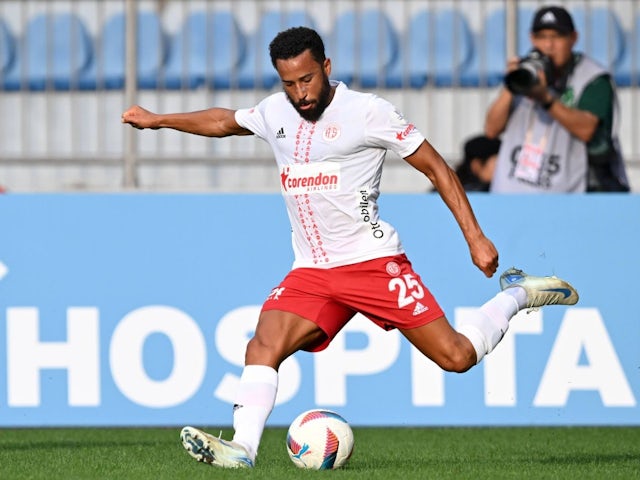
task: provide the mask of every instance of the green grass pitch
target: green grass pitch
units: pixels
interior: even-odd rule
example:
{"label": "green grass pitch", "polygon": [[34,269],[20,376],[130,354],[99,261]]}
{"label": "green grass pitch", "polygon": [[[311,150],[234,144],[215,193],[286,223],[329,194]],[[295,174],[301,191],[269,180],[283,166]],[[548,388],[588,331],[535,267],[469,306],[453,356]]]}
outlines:
{"label": "green grass pitch", "polygon": [[[341,470],[320,472],[299,470],[288,458],[285,445],[286,428],[270,428],[265,431],[256,467],[252,470],[223,470],[196,462],[184,451],[179,440],[179,428],[92,428],[0,429],[0,479],[155,479],[275,479],[280,480],[314,478],[357,479],[529,479],[640,479],[640,427],[520,427],[516,428],[354,428],[355,448],[350,462]],[[223,429],[223,437],[228,438],[231,431]],[[206,428],[217,435],[219,428]]]}

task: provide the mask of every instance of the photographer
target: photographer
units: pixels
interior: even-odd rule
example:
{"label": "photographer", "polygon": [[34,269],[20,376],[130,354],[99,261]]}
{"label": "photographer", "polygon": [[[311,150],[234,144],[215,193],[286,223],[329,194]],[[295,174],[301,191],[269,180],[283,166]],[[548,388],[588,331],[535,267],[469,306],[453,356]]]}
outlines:
{"label": "photographer", "polygon": [[485,132],[488,137],[495,138],[502,134],[502,143],[491,187],[493,193],[538,193],[616,191],[630,191],[617,138],[618,102],[611,75],[601,66],[584,54],[572,51],[578,36],[571,16],[563,7],[547,6],[539,9],[534,16],[530,36],[533,48],[528,57],[509,59],[504,87],[488,110],[485,121]]}

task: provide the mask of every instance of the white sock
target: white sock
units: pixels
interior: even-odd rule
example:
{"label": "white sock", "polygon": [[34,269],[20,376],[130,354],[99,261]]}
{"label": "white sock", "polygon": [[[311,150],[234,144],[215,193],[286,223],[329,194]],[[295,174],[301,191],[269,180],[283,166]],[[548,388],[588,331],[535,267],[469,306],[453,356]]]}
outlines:
{"label": "white sock", "polygon": [[276,370],[268,366],[254,365],[247,365],[242,373],[234,407],[233,420],[234,434],[233,441],[246,448],[252,460],[256,457],[262,434],[267,420],[275,404],[278,382],[278,374]]}
{"label": "white sock", "polygon": [[[499,293],[479,308],[478,315],[468,317],[465,322],[458,327],[458,332],[466,336],[472,344],[476,352],[477,360],[478,364],[485,355],[491,352],[500,341],[508,329],[509,321],[520,309],[519,301],[508,291],[499,292]],[[525,302],[526,300],[526,292],[520,288],[511,288],[507,290],[520,290],[525,293]]]}
{"label": "white sock", "polygon": [[527,303],[527,294],[525,289],[519,285],[515,285],[506,289],[502,292],[513,297],[516,301],[518,305],[519,309],[525,308]]}

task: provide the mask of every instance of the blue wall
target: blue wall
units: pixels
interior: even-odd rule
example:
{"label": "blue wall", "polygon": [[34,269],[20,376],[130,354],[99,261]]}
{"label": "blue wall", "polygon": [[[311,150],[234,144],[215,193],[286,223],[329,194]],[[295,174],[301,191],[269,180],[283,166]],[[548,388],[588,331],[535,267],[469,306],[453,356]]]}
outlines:
{"label": "blue wall", "polygon": [[[243,350],[263,300],[291,266],[290,229],[279,195],[11,195],[0,196],[0,426],[65,425],[230,425],[233,388],[241,371]],[[482,225],[500,250],[501,270],[514,265],[536,274],[557,274],[570,280],[582,296],[576,307],[550,307],[516,317],[504,341],[483,363],[464,375],[445,374],[415,352],[397,332],[384,332],[357,317],[328,351],[318,355],[300,353],[282,365],[280,398],[268,424],[286,425],[302,410],[318,406],[338,410],[355,425],[421,425],[640,424],[640,316],[636,304],[640,266],[640,196],[503,196],[471,195],[471,200]],[[468,251],[451,215],[436,195],[385,195],[381,201],[381,215],[398,228],[412,262],[454,323],[498,291],[498,278],[486,279],[470,262]]]}

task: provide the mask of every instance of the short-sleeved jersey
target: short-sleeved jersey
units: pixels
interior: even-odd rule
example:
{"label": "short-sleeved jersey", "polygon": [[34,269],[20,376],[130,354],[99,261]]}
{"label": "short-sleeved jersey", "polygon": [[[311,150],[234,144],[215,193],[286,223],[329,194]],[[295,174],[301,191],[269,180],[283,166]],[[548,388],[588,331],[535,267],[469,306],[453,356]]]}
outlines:
{"label": "short-sleeved jersey", "polygon": [[396,230],[389,224],[379,219],[377,202],[383,163],[388,149],[404,158],[415,152],[424,140],[424,136],[387,101],[374,95],[350,90],[343,83],[331,82],[336,89],[332,100],[317,122],[304,121],[283,92],[270,95],[253,108],[238,110],[235,115],[237,123],[268,142],[273,150],[279,171],[281,186],[292,228],[292,241],[295,258],[293,267],[327,268],[350,264],[404,252]]}

